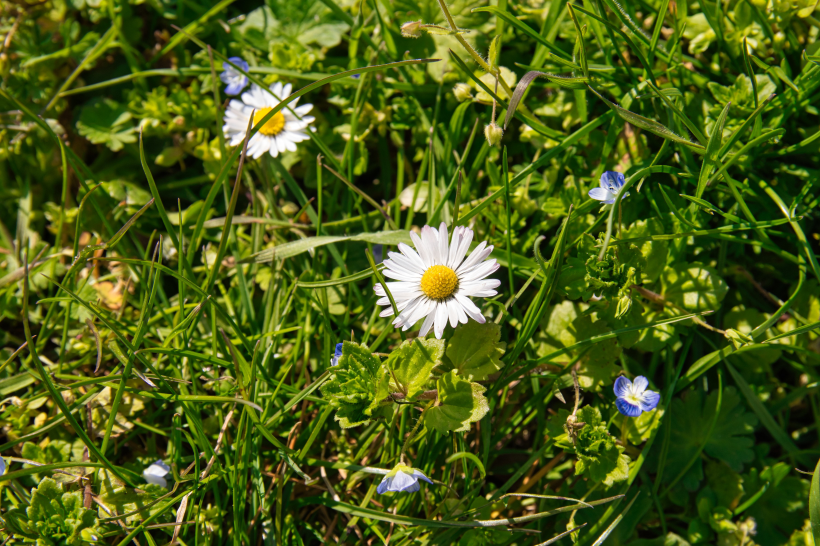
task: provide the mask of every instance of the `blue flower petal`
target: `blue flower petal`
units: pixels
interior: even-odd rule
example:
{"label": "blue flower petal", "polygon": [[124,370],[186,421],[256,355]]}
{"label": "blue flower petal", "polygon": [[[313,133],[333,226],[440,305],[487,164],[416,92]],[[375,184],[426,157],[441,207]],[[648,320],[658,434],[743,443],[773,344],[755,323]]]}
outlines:
{"label": "blue flower petal", "polygon": [[431,484],[433,484],[433,483],[425,474],[420,471],[416,469],[414,469],[414,476],[419,479],[423,480]]}
{"label": "blue flower petal", "polygon": [[377,488],[377,493],[382,494],[384,494],[387,490],[389,484],[390,478],[386,477],[382,480],[382,481]]}
{"label": "blue flower petal", "polygon": [[392,479],[389,490],[394,491],[412,491],[414,486],[418,487],[418,479],[413,476],[402,471],[398,471]]}
{"label": "blue flower petal", "polygon": [[660,400],[660,394],[653,391],[645,391],[641,398],[640,409],[644,412],[652,411],[656,408]]}
{"label": "blue flower petal", "polygon": [[225,93],[232,96],[239,94],[242,90],[247,84],[247,78],[244,82],[236,83],[226,86]]}
{"label": "blue flower petal", "polygon": [[642,411],[640,407],[632,404],[621,398],[616,399],[616,406],[620,413],[626,416],[631,417],[637,417],[641,415]]}
{"label": "blue flower petal", "polygon": [[599,187],[597,188],[592,188],[588,193],[589,197],[596,200],[605,202],[609,199],[614,198],[614,195],[607,190]]}
{"label": "blue flower petal", "polygon": [[335,352],[334,356],[338,357],[342,356],[343,352],[343,343],[337,343],[335,347]]}
{"label": "blue flower petal", "polygon": [[616,171],[606,171],[601,175],[600,182],[601,187],[613,191],[613,187],[616,193],[625,183],[624,174]]}
{"label": "blue flower petal", "polygon": [[[240,57],[230,57],[228,60],[235,65],[239,67],[246,72],[247,72],[249,68],[249,64]],[[223,62],[223,69],[227,71],[228,70],[236,72],[236,69],[226,62]]]}
{"label": "blue flower petal", "polygon": [[633,383],[633,393],[640,394],[647,390],[649,386],[649,382],[647,378],[643,376],[637,376]]}
{"label": "blue flower petal", "polygon": [[629,393],[632,386],[632,382],[624,376],[620,376],[615,380],[614,387],[614,392],[617,398],[623,398]]}

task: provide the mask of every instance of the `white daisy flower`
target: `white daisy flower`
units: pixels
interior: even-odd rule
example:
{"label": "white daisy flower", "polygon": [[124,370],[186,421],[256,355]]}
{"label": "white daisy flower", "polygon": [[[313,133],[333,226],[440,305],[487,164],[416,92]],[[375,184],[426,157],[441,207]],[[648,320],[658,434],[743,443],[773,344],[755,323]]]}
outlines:
{"label": "white daisy flower", "polygon": [[[316,119],[306,114],[312,110],[312,104],[297,106],[299,99],[296,99],[274,115],[249,140],[247,153],[255,159],[261,157],[265,152],[276,158],[280,152],[296,151],[296,143],[309,139],[306,129]],[[253,83],[249,91],[242,93],[241,100],[231,100],[225,113],[223,131],[231,146],[241,145],[245,138],[249,119],[253,112],[253,125],[255,125],[284,99],[291,95],[292,84],[283,85],[279,81],[270,87],[272,94]]]}
{"label": "white daisy flower", "polygon": [[382,494],[389,492],[416,492],[420,490],[419,479],[423,480],[431,484],[434,484],[424,473],[419,470],[400,463],[395,466],[383,479],[377,488],[377,493]]}
{"label": "white daisy flower", "polygon": [[[468,316],[483,324],[485,319],[478,308],[468,297],[490,297],[497,294],[495,290],[501,283],[497,279],[484,279],[500,267],[495,259],[485,261],[494,248],[482,241],[465,261],[465,257],[473,238],[473,231],[466,227],[456,227],[450,244],[446,224],[442,222],[439,230],[426,225],[421,231],[421,237],[410,231],[410,235],[416,250],[403,243],[398,244],[399,253],[390,251],[383,273],[386,277],[400,281],[386,283],[395,301],[399,314],[393,321],[394,326],[407,330],[424,317],[419,336],[425,336],[434,325],[436,338],[441,339],[448,320],[453,328],[459,323],[468,323]],[[385,317],[394,315],[390,301],[381,284],[377,283],[374,290],[381,298],[377,301],[378,305],[386,306],[379,316]]]}
{"label": "white daisy flower", "polygon": [[167,488],[168,484],[165,476],[171,472],[171,468],[161,460],[158,460],[143,471],[143,477],[148,483],[158,485]]}

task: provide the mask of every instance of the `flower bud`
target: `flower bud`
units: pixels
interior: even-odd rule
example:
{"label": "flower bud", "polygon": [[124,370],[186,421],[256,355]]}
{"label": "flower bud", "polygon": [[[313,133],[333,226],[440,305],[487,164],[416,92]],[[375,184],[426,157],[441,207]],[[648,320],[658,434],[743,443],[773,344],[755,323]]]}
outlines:
{"label": "flower bud", "polygon": [[403,37],[410,38],[418,38],[422,36],[421,27],[421,21],[413,21],[405,23],[401,26],[401,33]]}
{"label": "flower bud", "polygon": [[453,93],[457,101],[462,102],[472,99],[471,87],[465,83],[457,83],[453,89]]}
{"label": "flower bud", "polygon": [[495,146],[499,144],[503,136],[503,129],[494,122],[490,124],[485,126],[485,136],[490,146]]}

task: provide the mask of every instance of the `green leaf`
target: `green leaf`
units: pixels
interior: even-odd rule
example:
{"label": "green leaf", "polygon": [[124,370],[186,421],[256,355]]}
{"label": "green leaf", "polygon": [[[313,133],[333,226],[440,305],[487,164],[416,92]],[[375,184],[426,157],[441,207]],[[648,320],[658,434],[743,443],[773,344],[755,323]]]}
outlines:
{"label": "green leaf", "polygon": [[388,388],[389,374],[378,358],[366,346],[346,341],[343,344],[343,353],[337,365],[331,369],[331,378],[320,389],[323,395],[336,410],[335,420],[345,429],[367,423],[375,417],[381,403],[389,395]]}
{"label": "green leaf", "polygon": [[616,444],[615,438],[611,436],[602,420],[600,410],[591,406],[585,406],[577,412],[578,422],[586,423],[578,433],[575,446],[578,458],[575,469],[575,475],[586,475],[595,482],[601,483],[607,487],[627,479],[629,471],[628,465],[631,459],[623,453],[624,447]]}
{"label": "green leaf", "polygon": [[712,128],[712,132],[707,143],[706,151],[702,158],[702,166],[699,175],[696,193],[696,198],[701,198],[706,188],[710,175],[717,166],[718,160],[718,153],[721,148],[723,135],[723,130],[731,103],[728,103],[723,110]]}
{"label": "green leaf", "polygon": [[391,353],[385,364],[390,371],[393,379],[398,382],[397,389],[405,394],[408,399],[412,399],[418,394],[424,391],[429,381],[432,369],[439,364],[444,353],[444,340],[434,339],[422,339],[417,338],[410,340],[405,340]]}
{"label": "green leaf", "polygon": [[691,264],[678,264],[664,269],[661,279],[664,299],[689,311],[698,311],[715,310],[728,292],[728,286],[713,267],[697,263]]}
{"label": "green leaf", "polygon": [[660,123],[629,111],[614,103],[608,100],[601,95],[590,86],[587,87],[596,95],[611,109],[622,118],[633,125],[637,126],[665,139],[684,145],[699,153],[705,153],[705,148],[699,144],[693,142],[683,137],[678,135],[664,125]]}
{"label": "green leaf", "polygon": [[501,360],[506,348],[506,343],[500,341],[501,330],[499,325],[491,322],[480,324],[474,321],[470,321],[466,324],[460,324],[448,342],[444,363],[447,370],[453,369],[460,376],[469,381],[482,381],[503,367]]}
{"label": "green leaf", "polygon": [[744,494],[743,478],[739,474],[723,463],[715,461],[710,461],[706,466],[706,476],[709,487],[715,492],[718,505],[727,507],[736,506],[739,500]]}
{"label": "green leaf", "polygon": [[461,432],[466,432],[470,430],[470,423],[479,421],[489,410],[489,405],[483,394],[486,388],[478,384],[461,379],[453,370],[445,374],[437,381],[438,401],[435,406],[424,412],[425,427],[432,428],[441,433],[446,433],[450,431]]}
{"label": "green leaf", "polygon": [[[717,404],[718,392],[714,391],[707,396],[699,389],[688,391],[672,402],[673,425],[670,438],[670,446],[663,475],[666,480],[673,480],[690,461],[694,453],[704,444]],[[724,390],[720,414],[717,419],[714,430],[703,450],[709,456],[724,462],[735,471],[739,472],[743,470],[743,466],[754,459],[752,448],[754,442],[750,435],[759,422],[754,414],[747,412],[736,389],[727,386]],[[703,477],[702,459],[698,458],[682,479],[683,485],[690,491],[695,490]]]}
{"label": "green leaf", "polygon": [[820,460],[818,460],[811,482],[809,505],[809,510],[812,536],[815,544],[820,544]]}
{"label": "green leaf", "polygon": [[[594,319],[589,315],[582,315],[581,306],[570,301],[565,301],[553,307],[549,314],[541,322],[541,327],[536,336],[536,340],[540,342],[538,349],[538,356],[548,355],[561,348],[570,346],[576,343],[611,331],[604,320]],[[620,369],[614,363],[621,353],[621,348],[616,337],[596,343],[589,348],[581,347],[573,350],[568,354],[557,356],[552,362],[560,365],[564,365],[580,356],[578,375],[580,386],[586,389],[599,390],[610,383]]]}
{"label": "green leaf", "polygon": [[[757,326],[763,324],[768,317],[756,309],[739,306],[734,308],[723,316],[723,329],[734,329],[741,334],[748,336]],[[743,363],[743,369],[748,372],[763,372],[767,370],[767,366],[775,362],[780,358],[782,351],[776,348],[778,344],[772,344],[772,348],[763,348],[748,354],[743,353],[734,357]],[[770,336],[775,334],[770,331]]]}
{"label": "green leaf", "polygon": [[[658,279],[666,264],[669,242],[664,240],[647,240],[636,245],[644,259],[641,269],[641,279],[645,282],[653,282]],[[636,221],[623,233],[622,238],[627,239],[652,236],[664,234],[664,230],[663,225],[659,219],[653,217],[645,220],[640,220]]]}
{"label": "green leaf", "polygon": [[619,419],[615,422],[619,423],[619,427],[622,432],[625,425],[626,427],[629,442],[634,445],[639,445],[649,439],[653,432],[660,425],[664,410],[659,407],[655,410],[650,412],[644,412],[638,417],[624,420]]}
{"label": "green leaf", "polygon": [[400,243],[411,244],[412,242],[409,236],[409,232],[404,230],[365,233],[351,236],[322,236],[310,237],[296,241],[281,244],[254,254],[242,262],[268,263],[276,259],[289,258],[325,245],[346,241],[362,241],[375,244],[394,245]]}
{"label": "green leaf", "polygon": [[[111,473],[104,470],[99,475],[100,499],[104,505],[118,514],[132,514],[123,518],[128,525],[137,525],[147,517],[156,514],[159,509],[159,505],[145,507],[168,492],[164,487],[154,484],[139,485],[139,489],[132,489],[127,487]],[[100,508],[97,513],[100,518],[106,518],[110,515]],[[165,516],[162,521],[170,521],[169,517]],[[172,475],[167,478],[172,482]],[[145,508],[141,513],[136,511]]]}
{"label": "green leaf", "polygon": [[123,105],[109,99],[101,99],[87,103],[82,109],[77,124],[78,133],[85,137],[94,144],[104,144],[114,152],[121,150],[125,144],[135,143],[137,139],[135,135],[135,127],[130,121],[132,116]]}
{"label": "green leaf", "polygon": [[22,508],[15,508],[3,514],[7,524],[18,535],[36,540],[37,544],[48,545],[57,544],[69,546],[79,546],[84,544],[83,531],[90,532],[96,536],[102,534],[96,527],[98,522],[93,511],[83,507],[83,491],[64,492],[63,487],[51,478],[44,478],[32,492],[29,505],[24,514]]}
{"label": "green leaf", "polygon": [[[786,544],[790,535],[802,526],[806,518],[807,504],[810,505],[810,481],[795,476],[792,468],[781,461],[761,471],[754,469],[743,476],[747,497],[758,491],[768,482],[769,486],[763,495],[744,513],[748,516],[754,518],[757,524],[756,543],[761,545],[774,544]],[[812,528],[813,533],[818,532]]]}

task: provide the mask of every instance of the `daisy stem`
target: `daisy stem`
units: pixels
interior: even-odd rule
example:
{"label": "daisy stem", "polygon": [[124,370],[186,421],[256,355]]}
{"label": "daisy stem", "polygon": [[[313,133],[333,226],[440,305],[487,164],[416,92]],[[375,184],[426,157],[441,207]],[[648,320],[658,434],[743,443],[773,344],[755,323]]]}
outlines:
{"label": "daisy stem", "polygon": [[416,434],[423,420],[423,416],[425,412],[433,406],[437,399],[431,399],[425,407],[418,419],[414,427],[409,434],[405,440],[401,449],[400,454],[400,462],[404,462],[404,455],[410,443]]}
{"label": "daisy stem", "polygon": [[[380,282],[386,294],[389,299],[394,312],[394,316],[398,318],[399,314],[396,303],[383,278],[377,268],[369,249],[365,249],[365,254],[373,272],[377,279],[377,282]],[[401,339],[404,341],[405,337],[404,331],[400,328],[398,328]]]}

